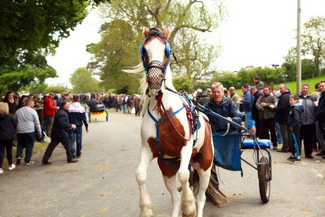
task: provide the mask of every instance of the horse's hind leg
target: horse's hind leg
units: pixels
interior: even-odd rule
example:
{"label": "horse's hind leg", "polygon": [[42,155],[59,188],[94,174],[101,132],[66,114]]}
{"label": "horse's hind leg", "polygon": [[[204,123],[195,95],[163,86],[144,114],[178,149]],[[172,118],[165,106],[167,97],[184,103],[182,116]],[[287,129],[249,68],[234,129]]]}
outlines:
{"label": "horse's hind leg", "polygon": [[138,183],[140,195],[139,205],[141,210],[140,216],[143,217],[151,217],[153,216],[153,212],[152,210],[150,197],[148,193],[146,188],[147,170],[153,158],[153,155],[149,147],[143,146],[141,148],[141,160],[137,170],[135,174]]}

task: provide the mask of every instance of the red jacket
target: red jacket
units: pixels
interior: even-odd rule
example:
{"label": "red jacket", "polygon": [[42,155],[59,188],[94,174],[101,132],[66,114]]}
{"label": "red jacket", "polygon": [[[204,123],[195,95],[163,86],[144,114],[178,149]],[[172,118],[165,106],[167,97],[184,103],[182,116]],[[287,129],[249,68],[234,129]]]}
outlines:
{"label": "red jacket", "polygon": [[57,108],[54,103],[53,100],[54,99],[50,96],[49,96],[45,98],[44,103],[44,115],[47,116],[55,116],[55,111],[56,113]]}

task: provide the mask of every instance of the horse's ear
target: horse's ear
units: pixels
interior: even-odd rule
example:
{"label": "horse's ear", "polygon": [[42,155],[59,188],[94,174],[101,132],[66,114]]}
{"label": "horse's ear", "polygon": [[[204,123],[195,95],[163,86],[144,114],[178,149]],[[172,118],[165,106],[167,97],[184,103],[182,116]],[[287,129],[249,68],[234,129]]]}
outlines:
{"label": "horse's ear", "polygon": [[146,38],[150,33],[150,31],[148,27],[145,27],[144,34]]}
{"label": "horse's ear", "polygon": [[166,40],[168,40],[169,32],[169,26],[166,26],[163,31],[163,35],[165,36]]}

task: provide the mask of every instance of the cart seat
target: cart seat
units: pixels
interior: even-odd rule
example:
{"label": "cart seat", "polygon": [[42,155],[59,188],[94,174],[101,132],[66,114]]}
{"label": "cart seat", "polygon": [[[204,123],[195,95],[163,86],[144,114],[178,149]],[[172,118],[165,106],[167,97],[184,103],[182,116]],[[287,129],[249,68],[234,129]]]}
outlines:
{"label": "cart seat", "polygon": [[[253,139],[248,139],[244,140],[241,148],[244,149],[254,149],[254,147],[256,144]],[[271,141],[267,139],[258,139],[258,143],[259,143],[261,149],[265,149],[270,147],[273,144],[272,141]]]}

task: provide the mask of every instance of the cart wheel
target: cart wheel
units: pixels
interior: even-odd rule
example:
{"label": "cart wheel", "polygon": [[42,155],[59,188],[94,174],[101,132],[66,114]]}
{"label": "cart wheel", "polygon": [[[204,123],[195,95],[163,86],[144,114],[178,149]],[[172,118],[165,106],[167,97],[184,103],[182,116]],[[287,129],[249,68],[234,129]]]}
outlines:
{"label": "cart wheel", "polygon": [[108,121],[108,112],[106,110],[106,121]]}
{"label": "cart wheel", "polygon": [[89,120],[89,124],[91,121],[91,114],[89,112],[88,116]]}
{"label": "cart wheel", "polygon": [[259,162],[258,167],[259,188],[260,192],[260,196],[263,203],[267,203],[269,201],[270,197],[271,188],[270,179],[270,173],[268,161],[266,157],[262,157]]}

